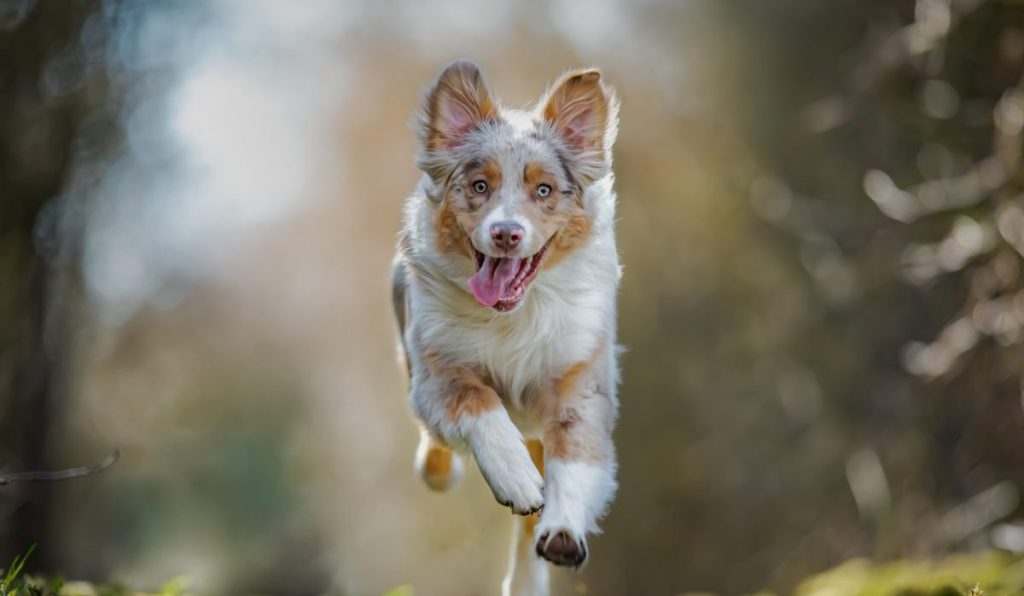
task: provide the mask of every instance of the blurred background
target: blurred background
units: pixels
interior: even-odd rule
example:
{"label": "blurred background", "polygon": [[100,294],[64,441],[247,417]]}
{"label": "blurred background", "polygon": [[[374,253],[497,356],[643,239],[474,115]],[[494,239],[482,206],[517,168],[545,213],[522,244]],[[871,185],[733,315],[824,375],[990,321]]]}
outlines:
{"label": "blurred background", "polygon": [[510,522],[474,469],[451,495],[430,494],[411,472],[416,435],[395,356],[387,273],[404,198],[416,181],[414,136],[407,127],[421,89],[450,59],[474,58],[504,103],[526,105],[568,66],[599,65],[623,97],[616,155],[624,277],[620,303],[621,341],[626,345],[618,442],[621,490],[585,571],[557,577],[567,594],[789,591],[804,577],[852,558],[932,557],[987,549],[1024,550],[1024,349],[1024,181],[1020,166],[1024,117],[1024,3],[1010,0],[589,0],[455,2],[0,0],[0,465],[5,472],[94,464],[117,446],[122,458],[104,474],[63,482],[0,485],[0,561],[38,542],[31,569],[150,590],[179,575],[202,593],[377,594],[403,584],[422,594],[495,594],[506,562]]}

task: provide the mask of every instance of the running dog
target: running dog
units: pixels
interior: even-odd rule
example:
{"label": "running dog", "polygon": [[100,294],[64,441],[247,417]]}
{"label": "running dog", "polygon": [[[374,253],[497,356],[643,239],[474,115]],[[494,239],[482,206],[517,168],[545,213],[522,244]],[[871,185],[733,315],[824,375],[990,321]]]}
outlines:
{"label": "running dog", "polygon": [[470,452],[498,502],[525,518],[517,524],[509,572],[502,586],[505,594],[547,594],[548,563],[579,568],[588,558],[587,535],[595,532],[616,491],[616,457],[611,435],[617,416],[616,294],[621,270],[613,231],[616,203],[611,150],[617,133],[618,100],[597,69],[571,70],[560,77],[532,110],[511,109],[498,104],[475,64],[461,60],[448,66],[428,89],[415,126],[421,145],[416,162],[422,178],[407,201],[392,278],[393,301],[410,382],[410,403],[422,430],[415,468],[429,488],[445,492],[458,482],[465,468],[461,453]]}

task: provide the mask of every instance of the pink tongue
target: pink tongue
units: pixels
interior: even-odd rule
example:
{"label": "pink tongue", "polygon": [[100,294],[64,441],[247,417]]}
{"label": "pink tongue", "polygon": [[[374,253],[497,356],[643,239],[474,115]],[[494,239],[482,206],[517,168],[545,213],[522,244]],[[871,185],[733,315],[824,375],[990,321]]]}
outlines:
{"label": "pink tongue", "polygon": [[486,256],[483,263],[474,276],[470,278],[469,282],[471,290],[478,301],[485,306],[492,307],[502,298],[508,295],[510,287],[518,272],[520,259],[500,258]]}

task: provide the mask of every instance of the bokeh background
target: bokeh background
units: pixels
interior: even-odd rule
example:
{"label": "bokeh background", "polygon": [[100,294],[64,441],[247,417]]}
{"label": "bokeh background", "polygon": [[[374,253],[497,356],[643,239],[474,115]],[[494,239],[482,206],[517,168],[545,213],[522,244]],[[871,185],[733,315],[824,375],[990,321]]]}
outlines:
{"label": "bokeh background", "polygon": [[395,357],[387,278],[403,198],[417,180],[414,137],[407,127],[422,87],[452,58],[474,58],[505,103],[527,104],[564,68],[597,64],[622,95],[621,132],[616,150],[624,278],[620,302],[621,340],[626,346],[619,428],[620,493],[584,571],[557,577],[567,594],[744,593],[764,588],[786,593],[803,577],[852,558],[937,557],[950,552],[1024,549],[1024,412],[1022,408],[1024,200],[1020,161],[1024,123],[1024,3],[1008,0],[589,0],[456,2],[0,0],[0,464],[6,472],[93,464],[117,446],[122,459],[102,474],[65,482],[0,485],[0,561],[38,542],[30,569],[150,590],[179,575],[202,593],[378,594],[401,584],[427,595],[495,594],[507,557],[510,523],[474,470],[452,495],[431,495],[411,472],[416,436]]}

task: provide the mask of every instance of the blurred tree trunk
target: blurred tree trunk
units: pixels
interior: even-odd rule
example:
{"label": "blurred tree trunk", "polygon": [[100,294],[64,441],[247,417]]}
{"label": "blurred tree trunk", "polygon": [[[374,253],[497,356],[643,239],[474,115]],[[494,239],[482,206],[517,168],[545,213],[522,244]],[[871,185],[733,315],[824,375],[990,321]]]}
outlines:
{"label": "blurred tree trunk", "polygon": [[[69,170],[72,141],[79,121],[85,113],[83,93],[56,93],[47,85],[46,76],[53,76],[52,63],[61,51],[76,44],[80,29],[97,4],[92,1],[47,2],[17,1],[3,4],[0,13],[0,131],[0,193],[0,275],[5,281],[0,287],[0,410],[0,465],[11,471],[47,468],[47,439],[60,409],[64,361],[72,344],[63,295],[57,295],[52,287],[71,273],[55,271],[41,252],[40,219],[63,186]],[[33,568],[48,568],[47,562],[51,488],[47,482],[18,483],[0,489],[0,565],[36,541],[41,545],[33,556]]]}

